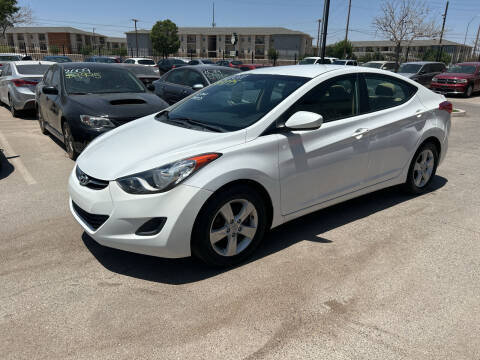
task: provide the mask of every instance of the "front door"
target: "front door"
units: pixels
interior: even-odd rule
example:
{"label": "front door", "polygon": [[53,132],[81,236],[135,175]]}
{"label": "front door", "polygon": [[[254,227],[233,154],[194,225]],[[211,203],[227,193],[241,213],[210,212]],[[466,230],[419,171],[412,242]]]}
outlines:
{"label": "front door", "polygon": [[287,215],[361,188],[367,173],[368,157],[368,130],[364,125],[366,118],[361,112],[359,99],[360,83],[357,75],[353,74],[330,79],[320,84],[306,94],[283,115],[279,122],[286,121],[292,114],[298,111],[309,111],[321,114],[325,122],[319,129],[307,131],[291,131],[283,133],[279,146],[279,167],[281,187],[282,214]]}
{"label": "front door", "polygon": [[163,88],[163,99],[169,103],[169,104],[173,104],[177,102],[182,99],[189,94],[190,88],[185,85],[185,81],[186,69],[175,69],[170,72],[167,76],[164,83],[161,85]]}

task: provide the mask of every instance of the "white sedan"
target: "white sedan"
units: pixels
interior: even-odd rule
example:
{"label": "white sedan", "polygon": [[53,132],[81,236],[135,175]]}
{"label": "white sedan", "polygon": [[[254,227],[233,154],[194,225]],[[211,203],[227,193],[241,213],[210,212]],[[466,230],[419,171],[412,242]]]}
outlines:
{"label": "white sedan", "polygon": [[240,262],[253,253],[269,229],[301,216],[349,199],[393,185],[402,184],[410,193],[419,194],[427,190],[447,150],[452,106],[445,98],[410,80],[390,72],[375,69],[327,65],[304,65],[263,68],[226,78],[195,93],[160,113],[145,117],[111,131],[93,141],[80,156],[69,180],[70,206],[73,215],[89,235],[102,245],[139,253],[172,258],[194,255],[209,264],[227,266]]}

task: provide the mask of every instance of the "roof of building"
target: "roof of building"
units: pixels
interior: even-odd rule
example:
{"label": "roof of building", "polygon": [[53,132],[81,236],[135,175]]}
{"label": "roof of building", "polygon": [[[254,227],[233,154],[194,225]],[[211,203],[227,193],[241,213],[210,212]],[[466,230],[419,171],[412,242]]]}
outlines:
{"label": "roof of building", "polygon": [[[371,41],[351,41],[353,47],[391,47],[395,46],[395,42],[386,40],[373,40]],[[435,39],[430,40],[413,40],[410,46],[428,46],[439,45],[439,40]],[[462,44],[455,42],[443,39],[442,41],[442,45],[452,45],[463,46]],[[403,47],[407,45],[406,40],[403,44]],[[469,47],[471,46],[465,45]]]}
{"label": "roof of building", "polygon": [[[71,27],[15,27],[7,29],[6,33],[25,33],[29,34],[40,33],[70,33],[88,35],[92,36],[94,32],[89,32],[78,29]],[[95,36],[105,37],[106,36],[95,32]]]}
{"label": "roof of building", "polygon": [[[310,35],[300,31],[292,30],[286,28],[280,27],[209,27],[178,27],[178,33],[182,35],[192,34],[213,35],[230,35],[235,32],[241,35],[299,35],[310,36]],[[142,29],[137,31],[139,34],[143,34],[150,33],[150,30]],[[135,34],[135,31],[130,31],[125,34]]]}

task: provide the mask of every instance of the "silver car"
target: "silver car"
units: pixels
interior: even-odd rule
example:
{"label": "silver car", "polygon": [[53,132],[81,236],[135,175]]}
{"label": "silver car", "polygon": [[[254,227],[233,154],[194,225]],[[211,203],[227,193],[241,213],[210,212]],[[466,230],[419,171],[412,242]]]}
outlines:
{"label": "silver car", "polygon": [[0,101],[10,106],[11,113],[14,117],[18,115],[18,111],[31,109],[35,109],[35,88],[47,70],[55,62],[43,61],[12,61],[3,65],[0,71]]}

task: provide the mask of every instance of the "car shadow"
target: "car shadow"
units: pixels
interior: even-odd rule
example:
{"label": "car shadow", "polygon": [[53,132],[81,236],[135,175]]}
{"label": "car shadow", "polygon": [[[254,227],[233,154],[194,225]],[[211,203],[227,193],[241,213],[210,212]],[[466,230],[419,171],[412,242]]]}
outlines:
{"label": "car shadow", "polygon": [[14,166],[9,162],[7,157],[6,157],[1,149],[0,150],[0,180],[1,180],[7,177],[12,173],[14,172]]}
{"label": "car shadow", "polygon": [[[415,198],[416,197],[406,194],[397,187],[391,187],[318,211],[289,222],[270,231],[251,259],[237,267],[242,266],[283,250],[301,241],[311,241],[316,243],[320,246],[328,246],[332,241],[321,236],[324,233],[375,213]],[[215,276],[232,269],[233,268],[211,268],[193,258],[167,259],[137,254],[105,247],[97,243],[84,232],[82,238],[85,245],[99,262],[103,266],[110,271],[123,275],[149,281],[175,285],[185,284],[200,281]],[[430,192],[440,189],[447,183],[447,179],[437,175],[433,180]]]}

